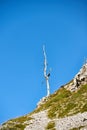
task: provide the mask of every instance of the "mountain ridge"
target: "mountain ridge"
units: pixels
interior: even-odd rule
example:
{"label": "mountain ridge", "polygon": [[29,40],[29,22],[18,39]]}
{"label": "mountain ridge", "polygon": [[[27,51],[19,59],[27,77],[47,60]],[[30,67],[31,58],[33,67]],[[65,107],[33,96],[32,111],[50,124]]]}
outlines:
{"label": "mountain ridge", "polygon": [[2,124],[0,130],[87,130],[87,61],[82,67],[80,70],[70,82],[63,86],[62,86],[56,91],[48,97],[43,97],[38,104],[37,108],[31,113],[18,118],[12,119]]}

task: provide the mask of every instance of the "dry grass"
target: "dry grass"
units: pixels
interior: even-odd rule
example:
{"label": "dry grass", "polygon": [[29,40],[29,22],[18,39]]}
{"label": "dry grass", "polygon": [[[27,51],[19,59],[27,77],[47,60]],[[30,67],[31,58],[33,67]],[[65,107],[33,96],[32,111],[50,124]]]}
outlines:
{"label": "dry grass", "polygon": [[63,87],[62,87],[57,91],[49,97],[47,102],[39,107],[39,108],[34,111],[35,112],[39,112],[39,111],[48,109],[48,117],[51,118],[59,118],[72,115],[80,112],[84,112],[87,111],[87,85],[83,85],[85,86],[81,86],[81,88],[76,92],[71,93],[71,92],[67,90]]}

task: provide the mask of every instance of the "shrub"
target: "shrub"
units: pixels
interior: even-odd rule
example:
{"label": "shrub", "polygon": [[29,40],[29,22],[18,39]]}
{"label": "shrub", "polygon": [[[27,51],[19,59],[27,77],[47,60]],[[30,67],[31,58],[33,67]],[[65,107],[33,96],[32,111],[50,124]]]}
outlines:
{"label": "shrub", "polygon": [[55,122],[51,121],[50,121],[46,127],[46,130],[56,130],[55,127]]}

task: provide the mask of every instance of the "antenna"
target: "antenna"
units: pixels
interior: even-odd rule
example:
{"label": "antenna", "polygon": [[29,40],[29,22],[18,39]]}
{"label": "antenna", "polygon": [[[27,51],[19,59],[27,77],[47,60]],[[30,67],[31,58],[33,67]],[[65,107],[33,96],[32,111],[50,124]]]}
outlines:
{"label": "antenna", "polygon": [[49,81],[50,73],[47,74],[47,60],[45,48],[45,45],[43,45],[43,49],[44,59],[44,76],[46,81],[47,93],[47,98],[50,94],[50,88]]}

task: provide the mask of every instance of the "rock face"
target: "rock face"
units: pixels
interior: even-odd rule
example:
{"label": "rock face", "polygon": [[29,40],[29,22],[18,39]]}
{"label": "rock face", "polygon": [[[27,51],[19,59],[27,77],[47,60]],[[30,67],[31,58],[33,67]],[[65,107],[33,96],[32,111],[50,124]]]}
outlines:
{"label": "rock face", "polygon": [[87,61],[82,67],[80,70],[75,76],[71,82],[66,85],[65,86],[66,89],[72,91],[70,92],[75,91],[82,85],[83,85],[87,84]]}
{"label": "rock face", "polygon": [[47,116],[47,111],[41,111],[41,112],[34,114],[30,117],[32,117],[32,120],[25,122],[28,124],[30,124],[23,130],[45,130],[46,125],[47,125],[50,120]]}
{"label": "rock face", "polygon": [[86,62],[77,74],[74,79],[74,83],[77,88],[82,84],[83,84],[83,85],[87,83],[87,64]]}
{"label": "rock face", "polygon": [[55,119],[56,124],[55,122],[56,125],[55,127],[56,129],[57,130],[68,130],[76,128],[78,128],[78,130],[87,130],[87,112],[86,112],[82,114],[80,113],[73,116],[71,116],[64,118],[56,120]]}

